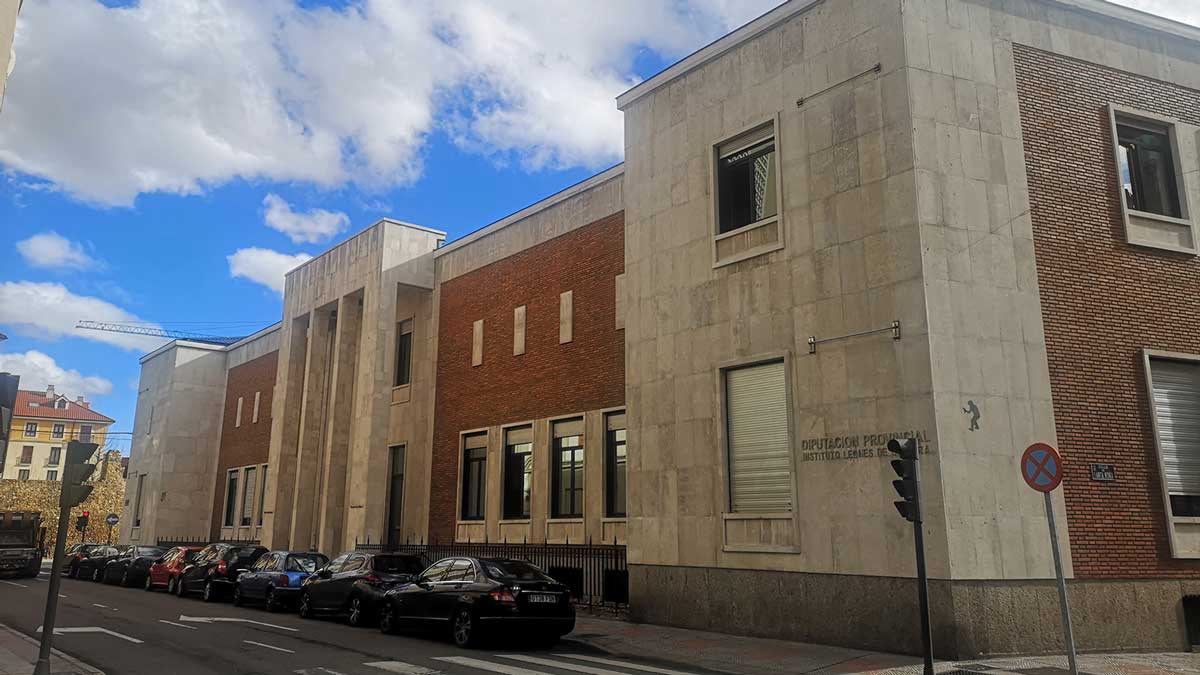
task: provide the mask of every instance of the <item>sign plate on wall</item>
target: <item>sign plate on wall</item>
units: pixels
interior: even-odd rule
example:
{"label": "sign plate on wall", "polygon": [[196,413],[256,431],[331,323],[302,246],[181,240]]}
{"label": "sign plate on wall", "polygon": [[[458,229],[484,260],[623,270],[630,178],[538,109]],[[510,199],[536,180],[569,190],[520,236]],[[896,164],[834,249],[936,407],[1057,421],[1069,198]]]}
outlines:
{"label": "sign plate on wall", "polygon": [[1111,464],[1092,464],[1090,468],[1091,474],[1091,479],[1095,481],[1106,482],[1113,482],[1116,480],[1115,473],[1115,466]]}

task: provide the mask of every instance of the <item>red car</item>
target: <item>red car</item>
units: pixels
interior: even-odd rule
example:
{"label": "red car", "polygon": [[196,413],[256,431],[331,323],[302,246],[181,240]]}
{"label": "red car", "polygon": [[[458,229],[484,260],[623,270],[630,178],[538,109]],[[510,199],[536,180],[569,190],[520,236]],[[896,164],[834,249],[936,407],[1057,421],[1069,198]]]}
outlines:
{"label": "red car", "polygon": [[178,546],[170,549],[160,558],[151,564],[144,586],[144,590],[151,591],[157,588],[165,587],[168,592],[174,594],[179,577],[184,567],[188,565],[196,556],[202,547],[196,546]]}

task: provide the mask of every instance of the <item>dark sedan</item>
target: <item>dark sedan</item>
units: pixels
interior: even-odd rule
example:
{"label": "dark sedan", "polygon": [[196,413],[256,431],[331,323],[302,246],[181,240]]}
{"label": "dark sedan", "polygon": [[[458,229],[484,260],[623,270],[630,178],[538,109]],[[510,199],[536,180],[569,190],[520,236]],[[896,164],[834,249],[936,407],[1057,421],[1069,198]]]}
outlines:
{"label": "dark sedan", "polygon": [[568,589],[528,562],[502,559],[450,558],[434,563],[411,583],[393,589],[386,594],[380,612],[380,629],[387,634],[406,628],[446,630],[457,645],[467,647],[477,645],[483,636],[504,633],[530,638],[545,644],[553,643],[574,629],[575,614]]}
{"label": "dark sedan", "polygon": [[165,553],[163,548],[151,546],[128,546],[118,557],[111,559],[104,567],[100,579],[105,583],[118,583],[124,587],[143,585],[149,573],[150,566],[162,558]]}
{"label": "dark sedan", "polygon": [[312,574],[329,563],[328,557],[318,553],[275,551],[262,555],[252,567],[240,574],[234,589],[233,603],[240,606],[248,601],[261,602],[268,611],[275,611],[295,604],[303,582]]}
{"label": "dark sedan", "polygon": [[375,554],[350,551],[341,555],[307,579],[302,587],[299,603],[300,617],[310,618],[318,614],[345,615],[352,626],[361,626],[373,623],[377,616],[379,604],[384,594],[394,586],[406,583],[423,568],[419,556],[384,553]]}
{"label": "dark sedan", "polygon": [[199,591],[206,602],[213,602],[230,595],[241,570],[250,568],[268,549],[259,546],[219,543],[206,546],[189,565],[184,568],[176,585],[176,594],[180,597]]}
{"label": "dark sedan", "polygon": [[78,578],[78,566],[88,555],[94,549],[103,545],[95,543],[81,543],[70,546],[65,553],[63,565],[61,569],[61,573],[69,577]]}
{"label": "dark sedan", "polygon": [[96,582],[100,581],[105,566],[110,561],[120,556],[128,547],[98,546],[91,549],[86,556],[77,564],[74,576],[81,579],[88,579]]}

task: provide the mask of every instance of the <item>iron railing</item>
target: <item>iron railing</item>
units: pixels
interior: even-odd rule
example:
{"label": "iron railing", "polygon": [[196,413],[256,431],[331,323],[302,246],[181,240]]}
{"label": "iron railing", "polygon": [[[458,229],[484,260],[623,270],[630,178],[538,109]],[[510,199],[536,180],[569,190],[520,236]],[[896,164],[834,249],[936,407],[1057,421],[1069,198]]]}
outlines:
{"label": "iron railing", "polygon": [[607,606],[620,609],[629,603],[629,579],[625,546],[617,544],[539,544],[492,542],[411,543],[391,544],[372,540],[363,541],[356,540],[354,549],[366,552],[385,552],[420,556],[424,565],[428,565],[447,557],[499,558],[524,560],[539,567],[551,577],[568,587],[579,604],[595,607]]}
{"label": "iron railing", "polygon": [[221,543],[250,546],[256,546],[260,545],[260,540],[256,539],[245,539],[223,538],[212,539],[205,537],[178,537],[176,538],[157,538],[157,545],[161,547],[188,546],[205,546],[212,543]]}

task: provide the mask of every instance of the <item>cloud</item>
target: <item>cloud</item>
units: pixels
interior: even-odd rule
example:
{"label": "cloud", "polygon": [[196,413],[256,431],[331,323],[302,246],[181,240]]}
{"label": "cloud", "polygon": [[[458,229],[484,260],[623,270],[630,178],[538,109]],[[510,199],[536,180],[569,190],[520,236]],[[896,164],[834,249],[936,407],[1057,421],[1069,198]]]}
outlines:
{"label": "cloud", "polygon": [[282,295],[284,288],[284,279],[287,272],[312,258],[312,256],[302,253],[291,255],[268,249],[252,247],[237,250],[234,254],[227,256],[231,278],[242,277],[265,286]]}
{"label": "cloud", "polygon": [[[623,128],[613,98],[632,83],[633,60],[645,51],[676,58],[775,4],[778,0],[608,0],[602,12],[592,3],[539,0],[484,1],[364,0],[336,8],[303,6],[293,0],[151,0],[110,8],[95,0],[48,0],[24,5],[15,39],[20,62],[8,84],[5,115],[0,125],[0,164],[51,184],[78,199],[102,205],[132,205],[139,194],[196,194],[236,178],[308,183],[326,188],[352,184],[371,190],[412,183],[421,174],[427,137],[444,128],[462,148],[533,167],[603,166],[621,158]],[[104,58],[80,59],[80,54],[103,54]]]}
{"label": "cloud", "polygon": [[53,340],[69,337],[78,337],[108,344],[133,351],[150,351],[163,344],[165,340],[153,337],[75,329],[77,322],[81,320],[108,322],[140,322],[152,326],[133,314],[99,298],[74,294],[61,284],[24,281],[0,283],[0,326],[11,326],[14,332],[37,338]]}
{"label": "cloud", "polygon": [[15,247],[29,265],[40,268],[62,269],[69,266],[86,267],[94,267],[99,264],[88,255],[80,244],[59,235],[53,231],[34,235],[18,242]]}
{"label": "cloud", "polygon": [[269,227],[285,234],[295,243],[319,243],[329,240],[344,230],[349,225],[349,217],[344,213],[312,208],[307,214],[296,213],[285,200],[274,193],[270,193],[263,199],[263,204],[266,208],[264,215],[264,222]]}
{"label": "cloud", "polygon": [[21,376],[20,387],[26,390],[44,390],[47,385],[54,385],[58,393],[74,398],[80,395],[87,397],[110,394],[114,385],[108,380],[99,376],[86,376],[73,369],[65,369],[56,363],[55,359],[41,351],[31,350],[24,353],[0,353],[0,371],[12,373]]}
{"label": "cloud", "polygon": [[1200,26],[1200,6],[1193,0],[1115,0],[1116,4],[1124,5],[1131,8],[1165,17],[1176,21],[1190,24],[1194,26]]}

